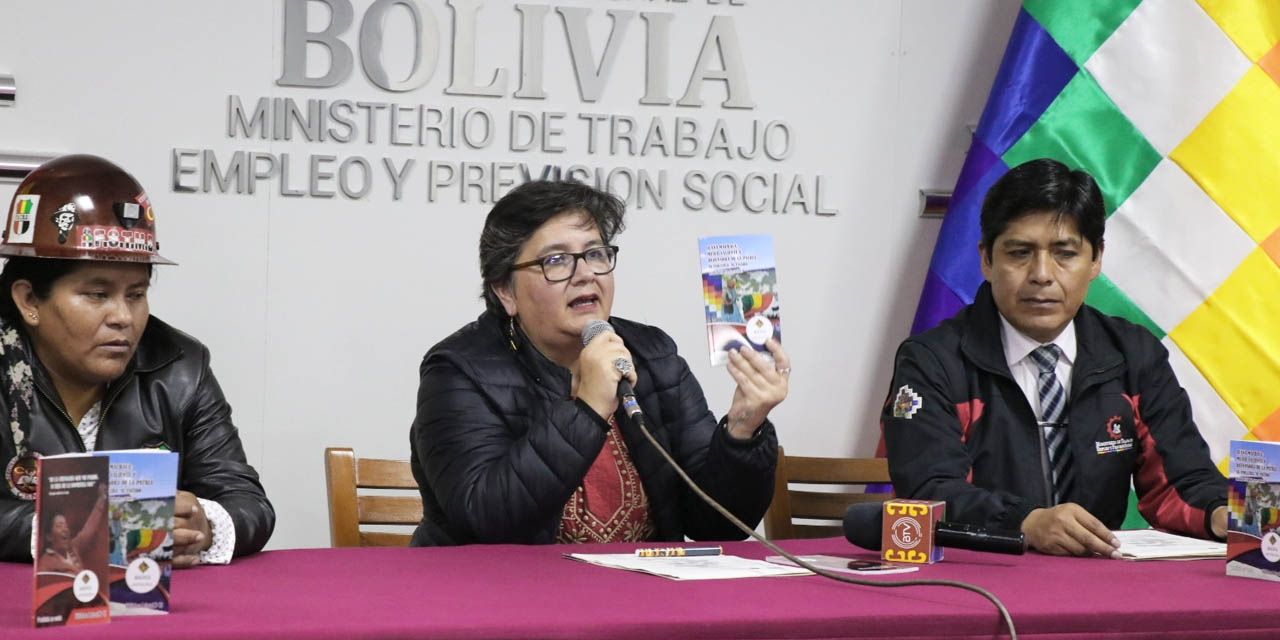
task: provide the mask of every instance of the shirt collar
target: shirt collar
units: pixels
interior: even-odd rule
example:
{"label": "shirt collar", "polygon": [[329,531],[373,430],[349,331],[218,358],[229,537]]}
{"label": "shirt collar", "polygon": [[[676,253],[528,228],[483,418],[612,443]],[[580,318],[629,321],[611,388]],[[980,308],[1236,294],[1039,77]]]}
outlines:
{"label": "shirt collar", "polygon": [[1041,343],[1027,336],[1015,328],[1002,314],[998,314],[1001,324],[1001,337],[1007,364],[1011,368],[1017,363],[1029,356],[1032,351],[1045,344],[1054,344],[1058,346],[1062,353],[1061,357],[1069,364],[1073,365],[1077,352],[1077,339],[1073,319],[1054,340],[1047,343]]}

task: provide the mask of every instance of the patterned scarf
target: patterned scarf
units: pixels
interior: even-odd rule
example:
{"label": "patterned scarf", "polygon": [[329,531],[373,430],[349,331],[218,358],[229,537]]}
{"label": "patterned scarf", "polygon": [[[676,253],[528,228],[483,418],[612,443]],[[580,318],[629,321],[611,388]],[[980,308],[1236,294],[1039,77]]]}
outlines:
{"label": "patterned scarf", "polygon": [[17,456],[21,457],[27,454],[26,430],[30,425],[30,413],[34,398],[33,376],[30,353],[25,340],[18,329],[0,317],[0,389],[9,408],[10,428]]}

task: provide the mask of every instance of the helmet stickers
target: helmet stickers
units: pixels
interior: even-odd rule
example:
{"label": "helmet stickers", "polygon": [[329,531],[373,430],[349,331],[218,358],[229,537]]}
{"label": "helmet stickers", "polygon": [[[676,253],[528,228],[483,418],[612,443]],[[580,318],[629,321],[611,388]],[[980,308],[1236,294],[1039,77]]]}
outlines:
{"label": "helmet stickers", "polygon": [[15,193],[0,243],[0,256],[20,256],[42,258],[123,261],[163,264],[174,264],[159,254],[154,208],[142,187],[132,175],[108,160],[93,155],[69,155],[50,160],[27,175]]}
{"label": "helmet stickers", "polygon": [[67,203],[55,211],[51,218],[51,222],[58,228],[58,244],[65,244],[69,234],[79,220],[76,205],[73,203]]}
{"label": "helmet stickers", "polygon": [[140,207],[137,203],[124,202],[113,204],[113,210],[121,225],[127,229],[132,229],[139,219]]}
{"label": "helmet stickers", "polygon": [[6,234],[10,243],[30,244],[32,242],[36,216],[36,212],[39,207],[40,195],[25,195],[16,197],[13,204],[9,227]]}

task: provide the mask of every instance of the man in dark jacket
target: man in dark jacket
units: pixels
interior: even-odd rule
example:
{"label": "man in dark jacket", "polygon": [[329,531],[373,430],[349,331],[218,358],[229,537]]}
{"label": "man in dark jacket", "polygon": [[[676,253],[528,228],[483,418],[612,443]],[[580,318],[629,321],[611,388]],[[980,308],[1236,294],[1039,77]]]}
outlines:
{"label": "man in dark jacket", "polygon": [[[730,353],[729,371],[739,384],[727,416],[718,423],[672,339],[658,329],[610,316],[617,248],[608,243],[621,228],[623,209],[618,199],[578,183],[534,181],[520,186],[499,201],[486,219],[479,249],[487,310],[479,318],[433,347],[422,362],[417,415],[411,429],[412,467],[423,497],[424,517],[411,542],[416,546],[476,543],[548,543],[743,538],[744,534],[689,490],[619,406],[617,391],[621,378],[631,381],[646,425],[661,445],[708,494],[753,527],[770,504],[777,453],[776,433],[766,416],[786,395],[789,360],[775,340],[768,343],[774,362],[746,348]],[[613,327],[583,343],[583,330],[592,324]]]}
{"label": "man in dark jacket", "polygon": [[1148,330],[1082,304],[1090,282],[1100,274],[1105,216],[1101,193],[1091,176],[1051,160],[1035,160],[1014,168],[991,187],[982,208],[980,255],[985,279],[972,304],[936,328],[906,340],[898,350],[889,398],[881,416],[894,490],[901,497],[946,500],[948,520],[1025,532],[1030,546],[1048,554],[1118,556],[1118,542],[1110,532],[1124,521],[1131,481],[1139,496],[1139,511],[1155,526],[1186,535],[1223,538],[1226,531],[1226,480],[1213,464],[1192,417],[1188,397],[1173,375],[1166,350]]}

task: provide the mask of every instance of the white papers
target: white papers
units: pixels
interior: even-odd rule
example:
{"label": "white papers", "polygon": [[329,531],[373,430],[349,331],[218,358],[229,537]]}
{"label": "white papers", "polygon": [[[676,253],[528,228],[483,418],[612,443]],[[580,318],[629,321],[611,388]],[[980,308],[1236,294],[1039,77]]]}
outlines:
{"label": "white papers", "polygon": [[789,567],[760,560],[756,560],[727,555],[684,557],[638,557],[633,553],[618,554],[564,554],[568,558],[606,567],[641,572],[677,580],[699,580],[799,575],[814,575],[809,571],[796,567]]}
{"label": "white papers", "polygon": [[[797,557],[821,569],[830,571],[864,576],[869,575],[883,575],[918,571],[919,567],[900,565],[876,561],[855,560],[851,558],[826,555],[801,555]],[[796,566],[792,562],[783,556],[767,556],[766,561],[773,563],[790,566]]]}
{"label": "white papers", "polygon": [[1191,538],[1163,532],[1152,529],[1114,531],[1113,533],[1121,543],[1119,550],[1126,560],[1181,559],[1226,558],[1226,543]]}

